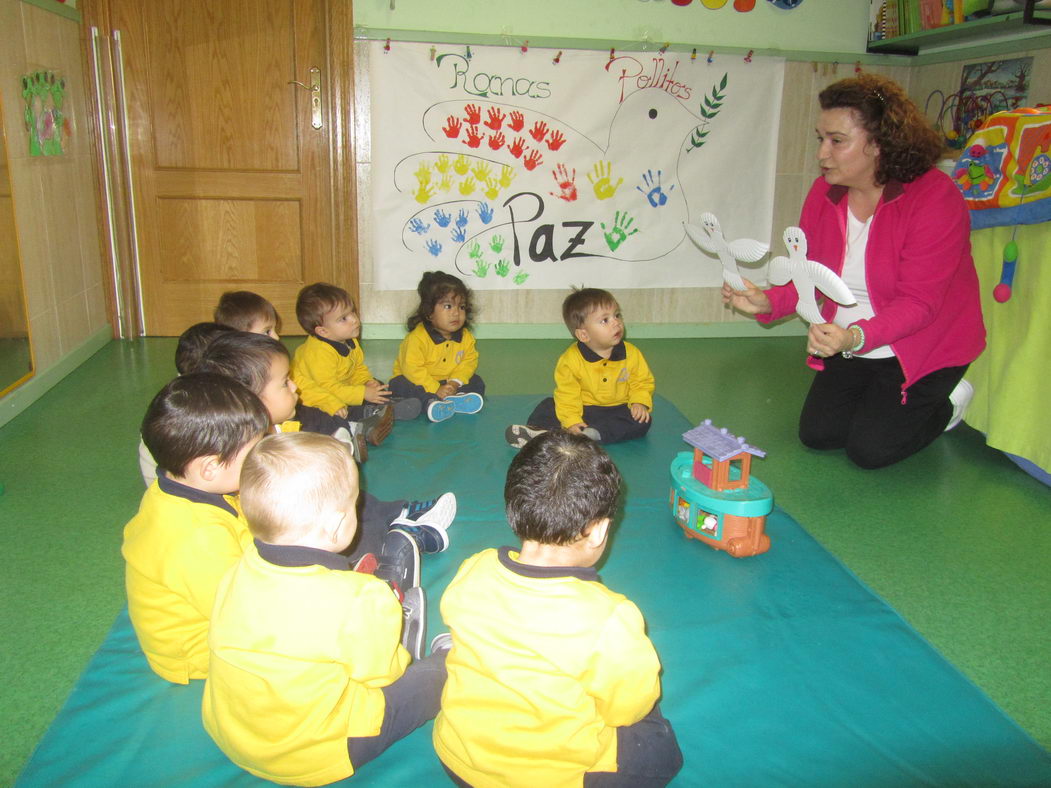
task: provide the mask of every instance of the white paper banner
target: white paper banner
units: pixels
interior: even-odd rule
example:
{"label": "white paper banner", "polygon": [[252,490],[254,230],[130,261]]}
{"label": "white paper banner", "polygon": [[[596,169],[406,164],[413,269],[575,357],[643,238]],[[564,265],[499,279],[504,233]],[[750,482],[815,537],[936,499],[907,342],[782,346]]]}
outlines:
{"label": "white paper banner", "polygon": [[769,240],[784,66],[782,59],[717,55],[712,59],[666,54],[563,51],[555,64],[556,51],[505,47],[470,47],[420,44],[370,42],[373,217],[374,265],[377,287],[382,290],[414,289],[423,271],[439,269],[462,277],[472,289],[567,288],[571,285],[620,288],[719,286],[720,262],[698,250],[684,234],[683,222],[697,223],[706,210],[719,218],[725,237]]}

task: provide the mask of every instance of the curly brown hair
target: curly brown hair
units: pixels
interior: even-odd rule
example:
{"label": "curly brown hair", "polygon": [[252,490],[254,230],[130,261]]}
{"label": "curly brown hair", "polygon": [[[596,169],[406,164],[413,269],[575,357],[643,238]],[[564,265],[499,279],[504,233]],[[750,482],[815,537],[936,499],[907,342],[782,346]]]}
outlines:
{"label": "curly brown hair", "polygon": [[901,87],[891,79],[873,74],[863,73],[856,77],[837,81],[820,92],[818,98],[822,110],[843,108],[853,110],[862,126],[879,149],[874,180],[878,186],[893,180],[911,182],[934,166],[942,155],[943,147],[940,136]]}

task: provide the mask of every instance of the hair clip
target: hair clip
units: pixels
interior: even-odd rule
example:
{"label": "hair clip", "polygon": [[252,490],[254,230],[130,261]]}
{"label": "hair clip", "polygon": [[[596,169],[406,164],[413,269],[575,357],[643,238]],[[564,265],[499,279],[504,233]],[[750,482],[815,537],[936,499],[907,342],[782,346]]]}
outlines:
{"label": "hair clip", "polygon": [[560,49],[557,54],[553,59],[553,64],[558,65],[560,62],[563,53]]}
{"label": "hair clip", "polygon": [[753,62],[752,61],[752,57],[754,52],[755,51],[750,49],[747,54],[744,58],[744,62],[749,63]]}
{"label": "hair clip", "polygon": [[391,39],[388,37],[385,44],[383,48],[384,52],[385,53],[389,53],[391,49]]}

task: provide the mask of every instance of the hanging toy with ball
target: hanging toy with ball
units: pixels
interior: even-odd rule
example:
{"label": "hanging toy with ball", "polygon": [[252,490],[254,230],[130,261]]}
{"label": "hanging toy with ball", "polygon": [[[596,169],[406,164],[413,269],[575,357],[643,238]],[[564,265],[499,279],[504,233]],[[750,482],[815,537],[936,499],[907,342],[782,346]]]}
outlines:
{"label": "hanging toy with ball", "polygon": [[1004,303],[1010,299],[1012,286],[1018,255],[1017,243],[1012,239],[1004,247],[1002,270],[1000,281],[993,289],[993,298],[999,303]]}

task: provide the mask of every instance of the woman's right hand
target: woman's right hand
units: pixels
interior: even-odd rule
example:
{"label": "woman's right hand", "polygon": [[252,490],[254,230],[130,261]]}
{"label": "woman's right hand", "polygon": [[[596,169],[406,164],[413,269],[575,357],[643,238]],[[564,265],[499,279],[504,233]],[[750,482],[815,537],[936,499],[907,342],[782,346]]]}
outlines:
{"label": "woman's right hand", "polygon": [[747,279],[743,279],[746,290],[735,290],[728,284],[724,282],[721,293],[723,303],[728,305],[737,310],[751,315],[771,313],[772,306],[768,296],[759,288]]}

